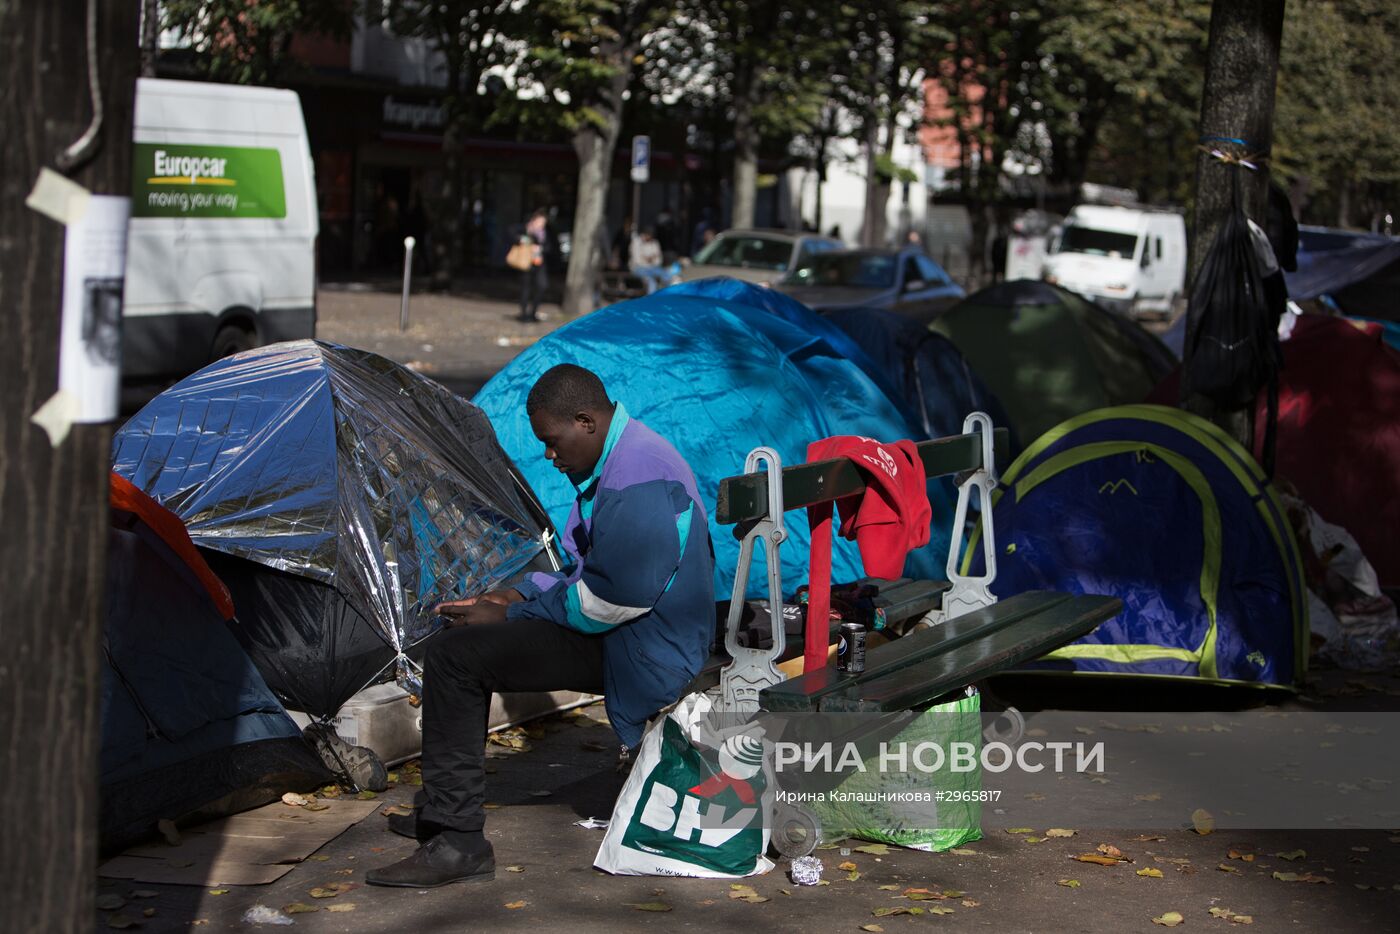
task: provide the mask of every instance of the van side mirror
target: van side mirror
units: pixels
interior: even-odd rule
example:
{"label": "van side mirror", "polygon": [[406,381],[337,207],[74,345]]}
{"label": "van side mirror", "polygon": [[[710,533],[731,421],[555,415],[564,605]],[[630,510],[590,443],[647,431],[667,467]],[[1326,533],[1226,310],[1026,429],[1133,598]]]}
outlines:
{"label": "van side mirror", "polygon": [[1141,269],[1147,269],[1151,263],[1150,250],[1149,248],[1145,247],[1141,258],[1140,265]]}

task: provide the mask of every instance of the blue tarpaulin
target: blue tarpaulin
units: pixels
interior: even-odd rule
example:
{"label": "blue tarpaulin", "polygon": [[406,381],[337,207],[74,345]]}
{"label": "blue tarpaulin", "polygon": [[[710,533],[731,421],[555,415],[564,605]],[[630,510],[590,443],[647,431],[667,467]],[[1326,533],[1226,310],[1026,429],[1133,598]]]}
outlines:
{"label": "blue tarpaulin", "polygon": [[[520,468],[557,527],[564,527],[576,490],[542,458],[542,446],[531,433],[524,405],[530,388],[547,369],[561,363],[575,363],[598,373],[612,398],[623,402],[631,413],[673,443],[693,468],[709,514],[716,556],[717,593],[730,591],[739,549],[731,527],[714,524],[714,500],[720,479],[742,473],[747,452],[762,444],[776,449],[785,464],[802,463],[809,442],[832,435],[860,435],[885,440],[925,437],[923,433],[864,371],[822,337],[788,319],[745,303],[668,289],[649,297],[610,306],[560,328],[525,351],[484,386],[473,401],[490,417],[500,442]],[[930,483],[933,514],[930,545],[913,554],[905,571],[924,576],[942,577],[953,505],[947,485]],[[789,594],[808,577],[809,530],[804,515],[787,514],[789,538],[782,548],[784,588]],[[853,542],[837,540],[831,579],[838,582],[863,577],[858,551]],[[750,579],[749,596],[766,596],[763,563],[758,559]],[[803,321],[800,304],[793,316]]]}

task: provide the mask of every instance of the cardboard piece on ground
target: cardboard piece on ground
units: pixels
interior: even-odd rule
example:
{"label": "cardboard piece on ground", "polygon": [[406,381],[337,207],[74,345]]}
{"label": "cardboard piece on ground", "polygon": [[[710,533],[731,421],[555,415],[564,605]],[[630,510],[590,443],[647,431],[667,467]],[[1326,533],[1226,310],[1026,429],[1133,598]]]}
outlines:
{"label": "cardboard piece on ground", "polygon": [[381,806],[384,802],[341,799],[323,801],[330,807],[320,812],[276,803],[181,831],[181,845],[173,847],[161,841],[135,846],[98,867],[100,876],[158,884],[221,885],[257,885],[276,881],[312,853]]}

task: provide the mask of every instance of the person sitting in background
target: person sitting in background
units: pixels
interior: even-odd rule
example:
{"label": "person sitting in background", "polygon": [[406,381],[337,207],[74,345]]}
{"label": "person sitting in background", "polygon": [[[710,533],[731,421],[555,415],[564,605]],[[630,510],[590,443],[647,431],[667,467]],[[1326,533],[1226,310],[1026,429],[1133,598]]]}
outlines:
{"label": "person sitting in background", "polygon": [[645,228],[639,235],[633,238],[629,252],[629,267],[632,274],[643,281],[648,296],[669,283],[670,273],[662,266],[663,258],[661,248],[652,228]]}

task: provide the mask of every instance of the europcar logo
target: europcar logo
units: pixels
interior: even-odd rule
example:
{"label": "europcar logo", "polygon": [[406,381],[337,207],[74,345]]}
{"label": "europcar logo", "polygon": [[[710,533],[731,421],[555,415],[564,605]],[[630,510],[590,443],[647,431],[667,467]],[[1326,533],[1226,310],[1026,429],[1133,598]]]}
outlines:
{"label": "europcar logo", "polygon": [[135,145],[132,214],[137,217],[249,218],[282,218],[287,214],[280,153],[277,149],[262,148],[139,143]]}

